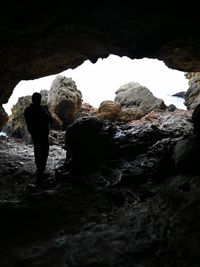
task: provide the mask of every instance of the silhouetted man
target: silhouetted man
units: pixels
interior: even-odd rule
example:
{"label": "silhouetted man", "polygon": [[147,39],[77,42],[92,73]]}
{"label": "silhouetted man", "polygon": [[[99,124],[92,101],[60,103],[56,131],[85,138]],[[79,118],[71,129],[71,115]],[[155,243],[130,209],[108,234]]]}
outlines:
{"label": "silhouetted man", "polygon": [[32,102],[29,106],[25,108],[24,114],[26,123],[27,124],[27,128],[32,138],[34,148],[35,164],[36,162],[37,172],[37,183],[40,185],[44,177],[44,172],[46,168],[46,164],[49,152],[49,138],[50,124],[51,124],[53,120],[51,114],[48,110],[48,109],[41,105],[41,97],[42,97],[40,93],[35,92],[32,96]]}

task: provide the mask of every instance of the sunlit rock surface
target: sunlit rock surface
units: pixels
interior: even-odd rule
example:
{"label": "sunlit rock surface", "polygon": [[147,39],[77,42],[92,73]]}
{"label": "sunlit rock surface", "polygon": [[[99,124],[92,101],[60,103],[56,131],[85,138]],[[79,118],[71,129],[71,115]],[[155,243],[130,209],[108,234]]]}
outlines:
{"label": "sunlit rock surface", "polygon": [[53,82],[52,82],[48,97],[48,105],[51,112],[53,116],[58,118],[61,122],[62,124],[67,126],[75,120],[77,116],[77,113],[80,111],[82,103],[82,96],[81,91],[78,90],[76,85],[72,78],[68,78],[64,76],[60,75],[57,75],[57,76]]}
{"label": "sunlit rock surface", "polygon": [[107,119],[111,121],[116,121],[118,117],[120,112],[122,109],[121,104],[115,101],[105,100],[100,105],[98,109],[97,116],[98,117],[102,119]]}
{"label": "sunlit rock surface", "polygon": [[123,108],[122,109],[118,116],[118,120],[122,122],[129,122],[133,120],[138,120],[144,116],[145,116],[145,112],[140,108],[136,106],[131,107]]}
{"label": "sunlit rock surface", "polygon": [[116,95],[114,100],[120,103],[122,107],[127,108],[133,107],[137,107],[144,111],[144,113],[148,113],[154,109],[166,109],[166,106],[163,100],[157,98],[151,93],[149,89],[135,82],[131,82],[121,86],[115,93]]}

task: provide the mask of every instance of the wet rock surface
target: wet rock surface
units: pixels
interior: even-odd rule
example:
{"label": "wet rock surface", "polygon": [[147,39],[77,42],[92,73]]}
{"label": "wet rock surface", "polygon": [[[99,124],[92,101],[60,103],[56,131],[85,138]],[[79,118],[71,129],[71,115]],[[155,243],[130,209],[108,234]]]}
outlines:
{"label": "wet rock surface", "polygon": [[[42,188],[37,189],[30,186],[35,180],[34,174],[35,170],[32,146],[12,138],[0,137],[0,162],[1,166],[0,175],[0,212],[1,216],[0,225],[0,266],[7,267],[24,266],[28,267],[43,266],[57,267],[76,266],[135,266],[155,267],[188,266],[200,266],[200,248],[199,244],[200,236],[199,226],[200,220],[200,184],[199,175],[192,175],[178,172],[174,162],[174,148],[179,141],[191,134],[193,129],[188,117],[181,116],[180,112],[171,113],[171,120],[182,122],[181,126],[172,127],[169,123],[164,124],[169,113],[157,112],[158,121],[155,114],[145,118],[139,127],[135,121],[135,125],[113,124],[107,121],[102,121],[92,118],[83,119],[76,122],[68,133],[73,132],[75,139],[82,136],[82,141],[87,140],[87,132],[92,134],[94,141],[90,144],[95,145],[95,139],[100,142],[102,146],[96,146],[96,150],[85,143],[87,150],[80,146],[81,142],[73,146],[73,142],[66,144],[67,150],[71,149],[70,153],[56,145],[51,146],[48,162],[48,169],[51,175]],[[83,127],[86,122],[88,127],[83,131]],[[94,157],[89,157],[91,150]],[[105,153],[108,148],[110,153]],[[187,134],[183,135],[184,129]]]}
{"label": "wet rock surface", "polygon": [[[33,145],[31,144],[26,144],[21,140],[9,137],[0,136],[0,163],[1,167],[0,172],[0,181],[1,185],[0,194],[0,200],[18,200],[18,195],[21,199],[22,194],[26,194],[29,184],[35,183],[36,179],[35,173],[36,169],[34,162]],[[51,145],[50,148],[50,152],[47,164],[47,169],[53,179],[55,173],[55,168],[59,166],[64,162],[65,158],[66,151],[57,145]]]}

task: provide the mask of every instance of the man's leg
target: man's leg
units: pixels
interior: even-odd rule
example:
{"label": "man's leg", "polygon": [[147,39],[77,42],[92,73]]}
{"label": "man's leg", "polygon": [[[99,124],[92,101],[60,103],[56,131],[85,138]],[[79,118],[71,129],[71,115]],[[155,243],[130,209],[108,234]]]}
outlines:
{"label": "man's leg", "polygon": [[44,172],[46,168],[46,165],[49,153],[49,140],[48,136],[42,141],[41,150],[41,168],[43,171]]}
{"label": "man's leg", "polygon": [[48,137],[46,138],[41,138],[33,139],[34,150],[35,162],[37,170],[37,183],[40,184],[41,184],[43,179],[44,179],[44,172],[46,167],[47,157],[48,159],[49,147],[49,142]]}

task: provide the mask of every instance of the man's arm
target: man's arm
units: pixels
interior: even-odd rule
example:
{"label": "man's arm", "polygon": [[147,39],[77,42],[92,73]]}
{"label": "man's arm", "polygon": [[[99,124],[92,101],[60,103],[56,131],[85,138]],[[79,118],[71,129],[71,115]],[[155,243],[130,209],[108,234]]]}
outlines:
{"label": "man's arm", "polygon": [[24,116],[27,127],[29,133],[32,134],[32,126],[30,118],[30,115],[28,109],[25,109],[24,114]]}
{"label": "man's arm", "polygon": [[47,117],[49,124],[52,124],[53,122],[53,118],[49,110],[48,111],[48,106],[44,106],[44,109],[47,115]]}

